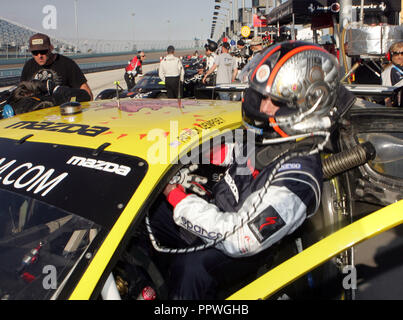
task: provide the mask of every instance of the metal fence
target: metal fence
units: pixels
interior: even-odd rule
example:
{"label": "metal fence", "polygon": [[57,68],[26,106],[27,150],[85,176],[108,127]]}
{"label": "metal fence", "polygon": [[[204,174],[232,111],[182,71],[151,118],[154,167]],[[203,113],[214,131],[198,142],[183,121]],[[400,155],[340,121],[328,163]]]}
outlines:
{"label": "metal fence", "polygon": [[[178,50],[183,50],[200,48],[200,42],[197,40],[175,40],[171,41],[167,40],[151,40],[135,41],[103,40],[92,40],[80,39],[77,47],[77,41],[74,43],[73,40],[67,40],[72,43],[76,46],[55,46],[55,51],[62,54],[75,53],[89,54],[106,53],[120,53],[131,52],[140,50],[149,51],[165,51],[169,45],[173,45]],[[16,45],[13,43],[0,43],[0,59],[11,59],[26,58],[32,56],[28,51],[27,46]],[[78,52],[76,49],[78,47]]]}
{"label": "metal fence", "polygon": [[[197,48],[200,47],[200,39],[188,40],[171,40],[167,39],[157,40],[128,40],[88,39],[83,38],[67,39],[55,38],[51,36],[51,40],[56,52],[63,54],[76,53],[91,54],[118,53],[131,52],[139,50],[150,51],[158,51],[165,50],[169,45],[173,45],[178,50]],[[28,43],[29,39],[36,31],[27,27],[4,18],[0,17],[0,59],[6,59],[25,58],[31,54],[28,51]]]}
{"label": "metal fence", "polygon": [[130,52],[139,50],[150,51],[158,51],[165,50],[169,45],[173,45],[177,50],[190,49],[196,48],[200,47],[200,40],[138,40],[134,41],[126,40],[104,40],[82,39],[77,40],[71,39],[64,39],[66,42],[73,43],[77,46],[82,53],[103,53],[126,52]]}

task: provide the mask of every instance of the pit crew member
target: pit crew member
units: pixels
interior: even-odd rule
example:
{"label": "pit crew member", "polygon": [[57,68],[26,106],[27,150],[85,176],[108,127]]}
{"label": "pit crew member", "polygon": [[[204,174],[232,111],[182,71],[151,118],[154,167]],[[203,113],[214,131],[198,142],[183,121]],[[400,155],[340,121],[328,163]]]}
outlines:
{"label": "pit crew member", "polygon": [[25,62],[19,82],[35,80],[45,81],[50,80],[54,82],[56,86],[64,86],[76,89],[84,90],[88,95],[87,101],[93,100],[93,94],[88,84],[85,76],[77,64],[71,59],[65,56],[53,52],[54,48],[50,41],[50,39],[46,34],[38,33],[29,38],[29,51],[31,52],[33,57]]}

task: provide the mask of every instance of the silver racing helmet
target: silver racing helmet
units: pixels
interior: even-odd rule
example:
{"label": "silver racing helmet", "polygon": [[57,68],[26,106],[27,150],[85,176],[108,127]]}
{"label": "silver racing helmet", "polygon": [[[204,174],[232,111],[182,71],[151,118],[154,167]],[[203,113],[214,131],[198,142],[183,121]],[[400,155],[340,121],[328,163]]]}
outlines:
{"label": "silver racing helmet", "polygon": [[[249,129],[253,129],[257,134],[264,135],[268,132],[272,135],[273,129],[282,136],[291,136],[316,131],[329,129],[332,125],[331,114],[335,105],[341,77],[341,69],[336,58],[320,46],[310,43],[299,41],[288,41],[273,45],[262,52],[257,58],[252,69],[249,74],[249,88],[245,96],[242,108],[244,125]],[[273,118],[264,113],[260,112],[260,103],[262,99],[267,97],[271,99],[274,105],[280,107]]]}

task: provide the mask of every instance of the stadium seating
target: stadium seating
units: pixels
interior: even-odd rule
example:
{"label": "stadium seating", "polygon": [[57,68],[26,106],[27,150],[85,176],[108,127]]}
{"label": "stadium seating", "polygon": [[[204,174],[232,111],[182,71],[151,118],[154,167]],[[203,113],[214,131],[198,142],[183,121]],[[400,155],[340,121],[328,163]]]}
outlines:
{"label": "stadium seating", "polygon": [[[36,31],[24,26],[6,19],[0,17],[0,54],[4,54],[5,51],[14,51],[15,53],[17,49],[20,53],[27,49],[29,38],[34,34],[38,32]],[[74,45],[61,40],[50,37],[53,45],[57,51],[70,52],[75,50]]]}

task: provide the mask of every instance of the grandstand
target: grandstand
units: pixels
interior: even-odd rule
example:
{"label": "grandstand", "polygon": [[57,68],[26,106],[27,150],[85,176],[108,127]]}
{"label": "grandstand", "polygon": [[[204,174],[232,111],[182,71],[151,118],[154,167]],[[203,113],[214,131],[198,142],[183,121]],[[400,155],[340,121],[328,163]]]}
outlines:
{"label": "grandstand", "polygon": [[[135,40],[118,40],[96,39],[57,39],[49,35],[56,52],[67,54],[71,53],[94,54],[104,54],[117,53],[136,52],[138,48],[148,51],[154,51],[165,50],[169,45],[173,45],[178,50],[196,49],[200,47],[199,39],[189,40]],[[0,17],[0,59],[25,58],[29,55],[28,48],[28,42],[30,37],[34,34],[40,32],[2,17]]]}
{"label": "grandstand", "polygon": [[[3,58],[23,56],[25,55],[28,49],[28,42],[30,37],[34,34],[39,32],[34,30],[20,24],[11,21],[0,16],[0,57]],[[68,42],[58,39],[52,38],[51,36],[51,41],[56,51],[63,52],[73,52],[77,51],[75,46]]]}

